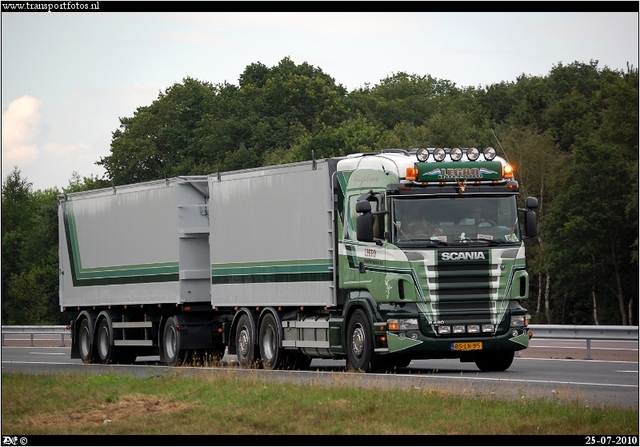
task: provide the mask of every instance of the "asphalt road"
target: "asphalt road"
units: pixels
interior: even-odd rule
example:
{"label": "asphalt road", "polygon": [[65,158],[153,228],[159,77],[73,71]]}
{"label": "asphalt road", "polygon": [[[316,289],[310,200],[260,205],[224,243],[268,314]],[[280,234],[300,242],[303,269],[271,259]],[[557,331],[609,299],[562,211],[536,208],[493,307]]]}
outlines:
{"label": "asphalt road", "polygon": [[[60,337],[48,341],[35,339],[34,347],[29,346],[30,340],[5,340],[6,344],[2,349],[2,373],[59,374],[72,372],[93,373],[111,372],[146,377],[154,375],[175,374],[206,376],[233,368],[237,374],[256,375],[265,380],[333,385],[339,384],[390,389],[427,390],[446,395],[458,395],[482,398],[497,398],[522,399],[542,397],[561,402],[577,401],[586,406],[617,406],[638,408],[638,342],[623,342],[593,341],[591,349],[592,360],[586,360],[586,342],[577,340],[538,340],[517,356],[508,371],[497,373],[481,373],[473,363],[462,363],[457,360],[418,360],[392,374],[362,374],[345,371],[345,362],[333,360],[313,360],[310,371],[260,371],[235,368],[234,356],[226,356],[221,367],[186,367],[172,368],[158,364],[158,357],[139,357],[134,365],[84,365],[79,359],[69,359],[69,347],[60,347]],[[27,344],[20,347],[15,344]]]}

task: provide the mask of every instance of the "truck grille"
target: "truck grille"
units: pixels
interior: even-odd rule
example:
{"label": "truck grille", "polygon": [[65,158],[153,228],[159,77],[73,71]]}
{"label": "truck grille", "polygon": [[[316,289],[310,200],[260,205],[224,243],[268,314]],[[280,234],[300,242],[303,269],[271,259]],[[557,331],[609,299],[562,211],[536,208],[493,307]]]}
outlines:
{"label": "truck grille", "polygon": [[496,300],[499,291],[496,287],[499,278],[494,274],[498,271],[498,266],[482,260],[443,263],[428,267],[429,273],[428,285],[432,302],[432,309],[437,315],[437,320],[445,320],[447,324],[464,323],[490,323],[496,311]]}

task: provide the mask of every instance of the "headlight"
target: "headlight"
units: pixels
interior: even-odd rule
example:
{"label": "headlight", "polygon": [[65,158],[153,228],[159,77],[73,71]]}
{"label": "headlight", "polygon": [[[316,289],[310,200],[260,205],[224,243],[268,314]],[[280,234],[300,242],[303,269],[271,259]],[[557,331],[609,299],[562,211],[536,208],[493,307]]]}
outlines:
{"label": "headlight", "polygon": [[400,330],[417,330],[418,328],[418,320],[416,319],[400,319],[399,322]]}
{"label": "headlight", "polygon": [[525,325],[525,316],[523,315],[519,315],[515,316],[511,316],[510,325],[510,327],[524,327]]}
{"label": "headlight", "polygon": [[410,319],[391,319],[387,320],[388,329],[392,331],[400,331],[415,330],[419,329],[418,323],[418,319],[414,318]]}
{"label": "headlight", "polygon": [[438,326],[438,333],[441,334],[450,334],[451,332],[451,327],[449,326]]}

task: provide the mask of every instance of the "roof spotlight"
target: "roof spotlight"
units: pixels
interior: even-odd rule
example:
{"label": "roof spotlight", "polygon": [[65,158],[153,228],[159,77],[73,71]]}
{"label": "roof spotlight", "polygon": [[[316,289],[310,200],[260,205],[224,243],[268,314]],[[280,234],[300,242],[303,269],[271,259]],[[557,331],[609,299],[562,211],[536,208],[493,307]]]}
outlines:
{"label": "roof spotlight", "polygon": [[458,161],[462,159],[463,154],[461,149],[457,147],[454,147],[450,152],[450,156],[453,161]]}
{"label": "roof spotlight", "polygon": [[416,154],[417,158],[420,162],[424,162],[428,160],[429,154],[428,150],[425,148],[421,148],[417,150]]}
{"label": "roof spotlight", "polygon": [[491,161],[489,160],[493,160],[496,156],[496,152],[494,148],[492,147],[486,147],[483,152],[485,159]]}
{"label": "roof spotlight", "polygon": [[436,148],[433,152],[434,159],[437,161],[443,161],[446,155],[446,153],[444,149],[442,148]]}
{"label": "roof spotlight", "polygon": [[470,161],[474,161],[478,159],[479,155],[479,151],[476,147],[472,147],[467,150],[467,157]]}

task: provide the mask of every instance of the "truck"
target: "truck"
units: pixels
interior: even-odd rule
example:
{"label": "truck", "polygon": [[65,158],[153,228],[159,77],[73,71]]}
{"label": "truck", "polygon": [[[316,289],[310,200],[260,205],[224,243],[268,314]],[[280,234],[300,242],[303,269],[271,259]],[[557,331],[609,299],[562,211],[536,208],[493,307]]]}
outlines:
{"label": "truck", "polygon": [[529,277],[526,269],[525,240],[536,236],[536,197],[527,197],[520,209],[517,200],[519,189],[512,166],[491,147],[393,149],[273,166],[168,179],[59,195],[60,311],[70,314],[71,356],[88,363],[132,363],[140,356],[158,356],[162,364],[177,365],[220,360],[225,355],[235,355],[241,368],[308,369],[313,359],[343,359],[350,370],[365,372],[391,371],[407,366],[412,360],[449,358],[475,363],[481,371],[503,371],[511,367],[515,352],[527,348],[531,336],[527,311],[522,305],[529,292]]}

